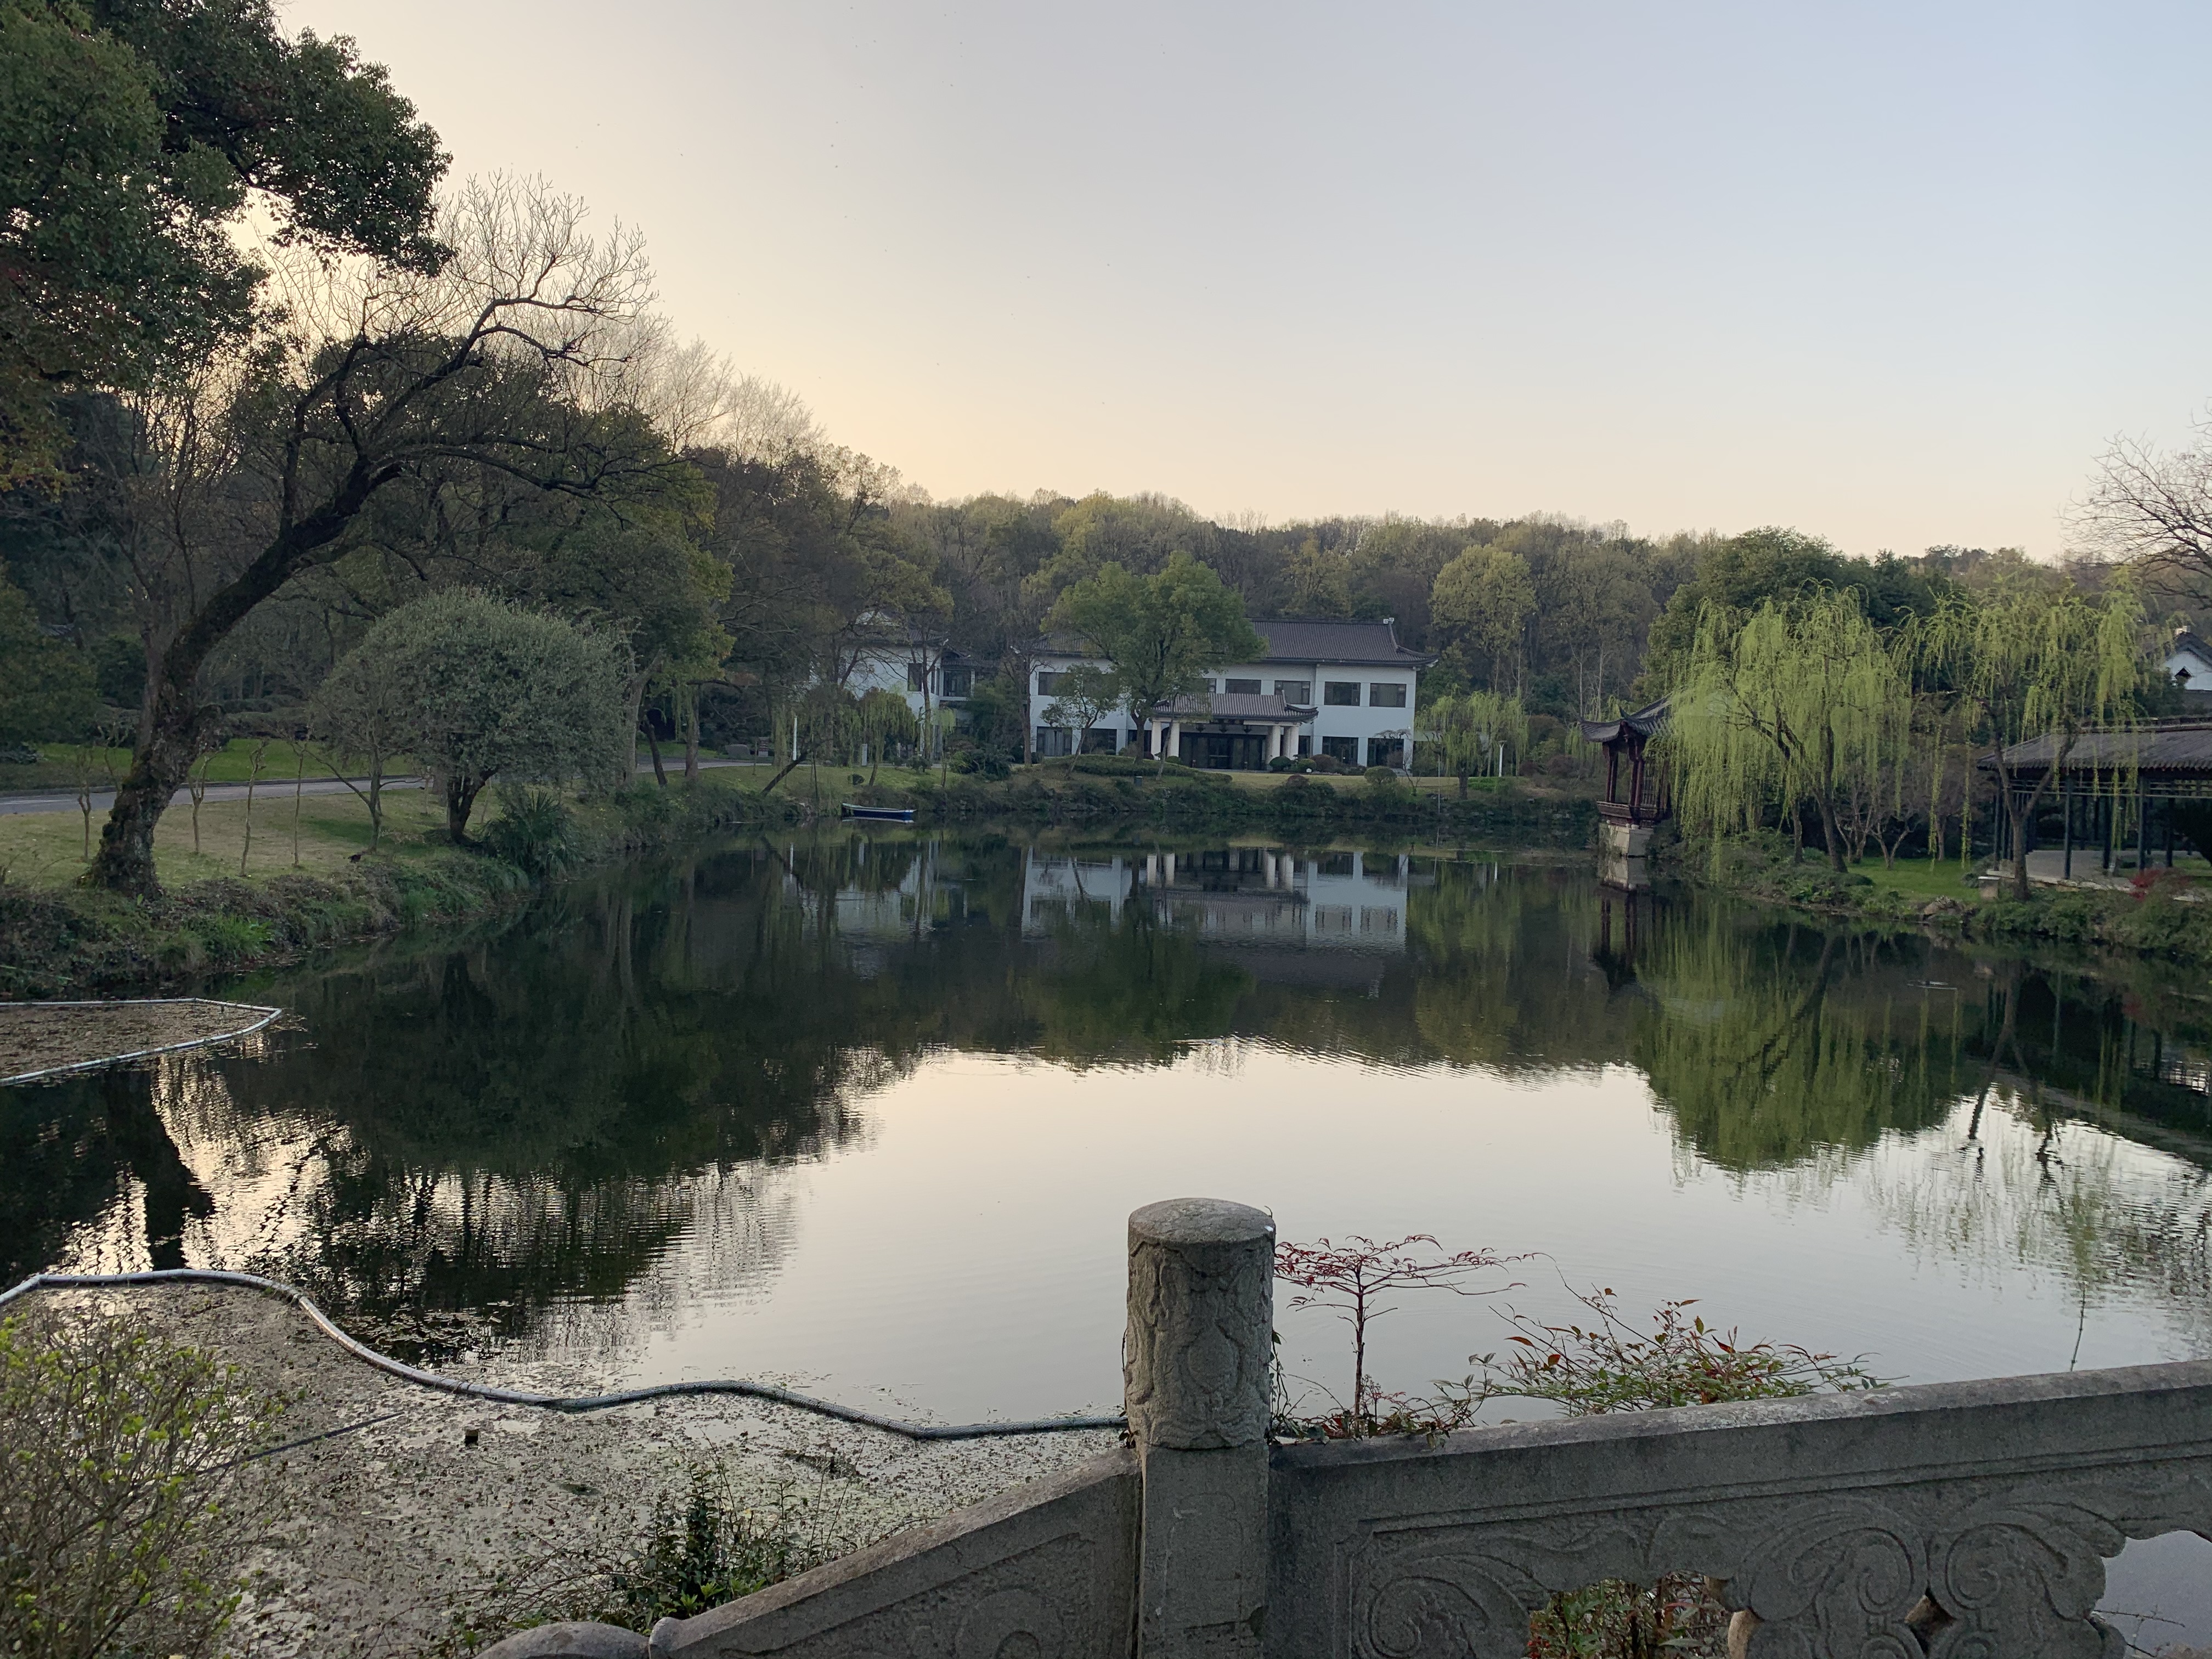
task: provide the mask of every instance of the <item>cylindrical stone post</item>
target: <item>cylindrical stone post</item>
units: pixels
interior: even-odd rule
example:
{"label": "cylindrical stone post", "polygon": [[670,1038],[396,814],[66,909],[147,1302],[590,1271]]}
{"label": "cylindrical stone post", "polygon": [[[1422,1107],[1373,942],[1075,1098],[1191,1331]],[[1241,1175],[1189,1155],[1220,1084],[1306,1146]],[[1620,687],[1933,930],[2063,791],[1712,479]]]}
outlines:
{"label": "cylindrical stone post", "polygon": [[1143,1470],[1137,1659],[1256,1659],[1261,1650],[1267,1594],[1267,1470],[1274,1227],[1266,1212],[1215,1199],[1182,1199],[1145,1206],[1129,1217],[1128,1323],[1125,1342],[1125,1407]]}

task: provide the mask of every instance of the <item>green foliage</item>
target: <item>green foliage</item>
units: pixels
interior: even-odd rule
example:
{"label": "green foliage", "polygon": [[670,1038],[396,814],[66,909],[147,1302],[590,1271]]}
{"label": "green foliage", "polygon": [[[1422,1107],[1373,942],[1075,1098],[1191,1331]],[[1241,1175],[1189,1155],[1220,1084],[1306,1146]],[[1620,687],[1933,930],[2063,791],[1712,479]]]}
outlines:
{"label": "green foliage", "polygon": [[808,1501],[786,1487],[765,1504],[738,1505],[731,1501],[726,1482],[712,1468],[694,1468],[682,1497],[657,1499],[642,1547],[615,1573],[617,1621],[643,1632],[663,1617],[691,1617],[805,1571],[824,1559],[823,1541],[811,1533]]}
{"label": "green foliage", "polygon": [[1053,624],[1078,636],[1112,665],[1127,709],[1140,722],[1158,706],[1200,694],[1207,670],[1263,655],[1266,643],[1247,622],[1242,600],[1212,570],[1177,551],[1156,574],[1140,575],[1111,562],[1063,593],[1053,614]]}
{"label": "green foliage", "polygon": [[1464,641],[1488,659],[1490,684],[1495,690],[1510,670],[1517,676],[1526,624],[1537,603],[1528,562],[1516,552],[1492,545],[1471,545],[1443,567],[1436,576],[1431,603],[1431,613],[1442,642]]}
{"label": "green foliage", "polygon": [[1045,725],[1085,733],[1123,705],[1124,691],[1121,678],[1113,667],[1083,663],[1060,674],[1054,699],[1042,713]]}
{"label": "green foliage", "polygon": [[0,1650],[43,1659],[89,1659],[108,1655],[213,1656],[240,1598],[240,1567],[258,1521],[248,1504],[242,1458],[267,1442],[280,1409],[203,1352],[161,1341],[130,1322],[95,1314],[37,1310],[0,1322]]}
{"label": "green foliage", "polygon": [[0,575],[0,744],[15,744],[77,738],[87,735],[101,716],[91,666],[82,653],[42,630],[27,598],[14,584]]}
{"label": "green foliage", "polygon": [[1720,604],[1709,605],[1674,697],[1665,743],[1674,776],[1674,805],[1686,829],[1714,835],[1756,828],[1770,808],[1788,811],[1808,798],[1819,808],[1832,869],[1844,870],[1843,798],[1855,779],[1872,778],[1906,740],[1911,710],[1908,680],[1853,594],[1816,587],[1790,605],[1765,602],[1745,621]]}
{"label": "green foliage", "polygon": [[1425,723],[1437,733],[1446,769],[1459,778],[1461,794],[1465,795],[1470,775],[1491,769],[1502,746],[1516,755],[1526,754],[1528,744],[1529,720],[1519,698],[1492,692],[1474,691],[1441,696],[1431,703],[1425,714]]}
{"label": "green foliage", "polygon": [[428,234],[432,190],[447,159],[379,67],[360,64],[347,40],[287,39],[266,0],[230,4],[157,5],[148,0],[7,0],[0,5],[0,262],[11,274],[0,293],[0,487],[52,473],[62,433],[47,404],[52,392],[80,386],[141,387],[241,325],[264,274],[226,234],[254,195],[271,209],[279,238],[430,267],[441,252]]}
{"label": "green foliage", "polygon": [[1547,1325],[1516,1310],[1507,1311],[1512,1348],[1502,1358],[1485,1356],[1478,1390],[1492,1397],[1540,1399],[1559,1406],[1571,1416],[1657,1409],[1736,1401],[1795,1397],[1818,1391],[1856,1391],[1881,1386],[1859,1363],[1795,1345],[1744,1341],[1735,1328],[1724,1334],[1708,1325],[1691,1298],[1662,1303],[1646,1331],[1622,1316],[1614,1291],[1607,1288],[1576,1296],[1591,1316],[1590,1324]]}
{"label": "green foliage", "polygon": [[486,851],[526,872],[539,882],[555,881],[583,861],[584,850],[573,811],[556,791],[525,786],[504,794],[500,815],[487,828],[480,840]]}
{"label": "green foliage", "polygon": [[408,688],[399,744],[444,780],[450,828],[460,837],[478,792],[496,775],[514,781],[606,780],[620,771],[626,721],[621,659],[606,637],[480,592],[453,590],[428,596],[388,615],[372,628],[354,655],[373,659],[359,672]]}
{"label": "green foliage", "polygon": [[[2127,582],[2116,581],[2098,595],[2047,573],[2017,572],[1981,591],[1956,592],[1911,631],[1910,640],[1923,665],[1943,679],[1978,715],[1983,737],[1993,749],[2002,800],[2010,823],[2014,898],[2027,896],[2027,832],[2043,797],[2087,728],[2122,723],[2135,716],[2146,672],[2141,642],[2142,619],[2139,599]],[[2027,787],[2018,787],[2003,752],[2009,745],[2048,734],[2057,747],[2053,763]]]}

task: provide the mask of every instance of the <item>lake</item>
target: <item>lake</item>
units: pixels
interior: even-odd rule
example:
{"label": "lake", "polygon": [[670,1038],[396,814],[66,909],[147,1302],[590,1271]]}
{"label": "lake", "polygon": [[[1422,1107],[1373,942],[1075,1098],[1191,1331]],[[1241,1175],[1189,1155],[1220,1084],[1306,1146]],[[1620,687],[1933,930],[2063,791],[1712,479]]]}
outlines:
{"label": "lake", "polygon": [[[2199,971],[1980,951],[1818,926],[1708,896],[1605,890],[1584,858],[1502,851],[931,838],[890,830],[731,843],[561,890],[525,915],[471,934],[392,942],[215,989],[290,1011],[243,1048],[0,1091],[0,1273],[221,1265],[296,1282],[372,1344],[434,1365],[501,1351],[593,1388],[732,1375],[780,1381],[867,1407],[959,1420],[1117,1409],[1126,1212],[1158,1197],[1213,1194],[1269,1207],[1285,1240],[1419,1235],[1516,1258],[1459,1295],[1408,1293],[1373,1330],[1372,1368],[1384,1387],[1419,1392],[1504,1345],[1507,1309],[1555,1323],[1584,1314],[1574,1293],[1608,1288],[1632,1315],[1682,1297],[1723,1328],[1853,1357],[1885,1377],[1922,1382],[2212,1354],[2212,1000]],[[2140,1639],[2212,1634],[2202,1547],[2131,1546],[2107,1606],[2161,1606],[2180,1620]],[[1323,1312],[1279,1313],[1289,1386],[1317,1412],[1350,1390],[1346,1331]]]}

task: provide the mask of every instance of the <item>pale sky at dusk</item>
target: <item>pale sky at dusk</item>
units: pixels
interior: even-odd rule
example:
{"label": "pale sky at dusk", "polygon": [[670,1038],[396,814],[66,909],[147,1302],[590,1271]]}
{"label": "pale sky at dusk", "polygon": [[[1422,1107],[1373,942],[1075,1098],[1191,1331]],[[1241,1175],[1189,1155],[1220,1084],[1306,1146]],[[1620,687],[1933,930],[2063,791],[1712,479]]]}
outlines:
{"label": "pale sky at dusk", "polygon": [[988,489],[1164,490],[1205,513],[1569,514],[1645,532],[1790,523],[1860,552],[1947,542],[2059,550],[2062,511],[2115,433],[2176,443],[2212,397],[2211,4],[2161,3],[1229,5],[576,4],[571,0],[292,0],[290,22],[356,37],[442,134],[457,173],[527,171],[643,229],[678,325],[802,394],[836,439],[893,464],[939,497]]}

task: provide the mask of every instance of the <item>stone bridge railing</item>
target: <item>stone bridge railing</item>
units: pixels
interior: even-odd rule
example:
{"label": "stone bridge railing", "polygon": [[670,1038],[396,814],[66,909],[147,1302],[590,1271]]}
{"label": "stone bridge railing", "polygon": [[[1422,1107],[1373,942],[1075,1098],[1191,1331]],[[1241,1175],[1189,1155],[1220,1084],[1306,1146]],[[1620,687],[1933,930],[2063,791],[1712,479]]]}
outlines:
{"label": "stone bridge railing", "polygon": [[1132,1215],[1125,1385],[1132,1446],[698,1617],[664,1620],[649,1638],[592,1625],[550,1626],[501,1642],[484,1659],[563,1655],[629,1659],[757,1656],[827,1659],[1505,1659],[1527,1653],[1529,1616],[1557,1591],[1688,1571],[1717,1581],[1735,1659],[2118,1659],[2122,1639],[2093,1616],[2108,1558],[2129,1538],[2212,1529],[2212,1364],[2192,1363],[1498,1426],[1421,1439],[1271,1446],[1267,1437],[1273,1227],[1263,1212],[1210,1200],[1154,1204]]}

